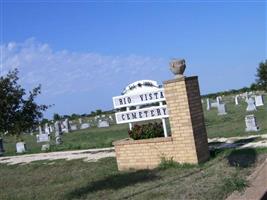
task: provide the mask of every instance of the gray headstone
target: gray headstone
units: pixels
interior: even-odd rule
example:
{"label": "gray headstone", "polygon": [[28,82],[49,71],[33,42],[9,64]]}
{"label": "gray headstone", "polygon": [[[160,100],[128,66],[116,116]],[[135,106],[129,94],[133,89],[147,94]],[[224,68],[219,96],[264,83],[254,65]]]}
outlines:
{"label": "gray headstone", "polygon": [[248,115],[245,117],[246,129],[247,132],[252,131],[258,131],[259,129],[258,125],[257,127],[256,119],[254,115]]}
{"label": "gray headstone", "polygon": [[109,127],[109,122],[104,120],[103,121],[99,121],[97,125],[98,129],[99,128]]}
{"label": "gray headstone", "polygon": [[254,99],[250,97],[247,101],[247,105],[248,103],[246,110],[247,111],[256,111],[257,109],[256,108]]}
{"label": "gray headstone", "polygon": [[255,103],[256,107],[263,106],[264,106],[263,98],[262,95],[259,95],[255,96]]}
{"label": "gray headstone", "polygon": [[62,143],[62,141],[61,137],[62,133],[61,125],[59,121],[56,121],[55,124],[55,139],[56,145],[58,145]]}
{"label": "gray headstone", "polygon": [[56,137],[60,135],[62,135],[62,131],[61,126],[59,121],[56,121],[54,125],[55,127],[55,135]]}
{"label": "gray headstone", "polygon": [[222,102],[222,98],[223,97],[220,96],[216,97],[216,101],[218,105],[219,104]]}
{"label": "gray headstone", "polygon": [[18,153],[22,153],[26,152],[26,147],[25,142],[20,142],[16,143],[16,152]]}
{"label": "gray headstone", "polygon": [[226,109],[225,104],[219,104],[217,105],[218,111],[218,115],[223,115],[227,114],[226,111]]}

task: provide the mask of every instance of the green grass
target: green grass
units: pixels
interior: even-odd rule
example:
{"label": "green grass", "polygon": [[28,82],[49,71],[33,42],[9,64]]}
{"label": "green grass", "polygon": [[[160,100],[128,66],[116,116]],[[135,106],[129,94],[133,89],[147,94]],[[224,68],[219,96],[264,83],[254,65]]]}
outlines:
{"label": "green grass", "polygon": [[[128,137],[128,133],[127,131],[128,125],[114,125],[108,128],[90,128],[85,130],[81,130],[69,133],[63,134],[63,144],[59,145],[55,145],[53,137],[50,143],[51,143],[51,151],[57,151],[81,149],[99,148],[108,147],[112,146],[112,142],[121,139]],[[36,153],[41,152],[41,147],[43,143],[36,143],[36,136],[26,135],[22,135],[22,137],[26,143],[27,147],[27,153]],[[4,142],[5,154],[6,156],[11,155],[15,155],[15,148],[16,138],[12,136],[8,136],[4,138]]]}
{"label": "green grass", "polygon": [[[123,172],[118,172],[115,158],[106,158],[94,163],[87,163],[80,160],[64,161],[66,160],[48,161],[39,161],[24,165],[12,165],[0,164],[0,199],[18,199],[22,200],[35,199],[136,199],[216,199],[225,199],[229,194],[235,190],[242,191],[248,184],[246,178],[252,171],[256,163],[262,160],[261,156],[267,156],[267,148],[236,150],[232,149],[224,150],[215,150],[211,152],[211,160],[201,165],[196,165],[180,164],[173,161],[162,158],[162,162],[157,169]],[[220,137],[243,136],[254,134],[258,134],[267,133],[267,104],[263,107],[259,107],[255,113],[261,131],[252,133],[246,133],[244,120],[246,113],[246,103],[242,102],[239,106],[234,106],[234,100],[229,97],[223,98],[226,103],[228,115],[222,116],[217,116],[217,110],[213,109],[207,113],[205,102],[203,106],[208,137]],[[123,125],[113,125],[108,128],[92,128],[85,130],[81,130],[63,135],[64,144],[56,146],[51,142],[52,147],[51,151],[55,151],[110,147],[114,141],[128,137],[128,124]],[[35,136],[23,135],[22,137],[26,142],[28,149],[28,153],[35,153],[40,152],[42,143],[37,145]],[[15,155],[15,137],[8,136],[4,138],[5,155]]]}
{"label": "green grass", "polygon": [[[258,111],[254,112],[256,118],[261,130],[258,132],[251,132],[249,133],[245,132],[245,116],[250,113],[246,112],[246,104],[243,99],[239,106],[234,105],[234,99],[230,96],[222,98],[226,104],[227,108],[227,115],[219,116],[217,114],[217,109],[213,107],[210,111],[206,111],[206,102],[203,103],[203,107],[207,132],[209,138],[220,137],[246,136],[254,134],[260,134],[267,133],[267,102],[263,107],[258,107]],[[121,125],[112,125],[108,128],[90,128],[85,130],[81,130],[66,134],[63,135],[63,144],[57,146],[51,141],[51,151],[57,151],[81,149],[97,148],[108,147],[112,146],[112,142],[121,139],[128,137],[128,124]],[[41,152],[41,144],[37,144],[35,136],[25,135],[22,136],[25,141],[27,145],[28,149],[27,153],[36,153]],[[15,155],[15,138],[11,136],[5,136],[4,139],[5,156],[11,155]],[[167,120],[168,131],[170,131],[169,124]],[[265,95],[264,99],[267,99],[267,96]]]}
{"label": "green grass", "polygon": [[[241,150],[237,152],[234,150],[228,150],[215,153],[209,162],[199,165],[193,165],[187,166],[178,164],[165,166],[165,168],[159,168],[152,170],[145,170],[122,172],[118,172],[115,158],[106,158],[94,163],[89,163],[78,160],[66,161],[62,160],[52,161],[41,161],[35,162],[25,165],[0,165],[0,200],[13,199],[27,200],[30,199],[40,199],[44,200],[49,199],[136,199],[140,200],[145,199],[217,199],[215,200],[225,199],[229,194],[235,190],[243,191],[247,184],[246,177],[251,173],[260,156],[267,156],[267,154],[260,154],[255,150]],[[230,159],[237,159],[245,155],[254,155],[247,160],[250,164],[243,167],[231,165]],[[254,162],[250,162],[251,158]]]}
{"label": "green grass", "polygon": [[[213,108],[209,111],[206,111],[206,101],[203,105],[205,120],[208,136],[209,138],[220,137],[245,136],[255,134],[260,134],[267,133],[267,103],[263,106],[257,108],[257,111],[253,112],[246,112],[247,103],[243,99],[238,106],[234,104],[234,99],[230,96],[222,98],[226,105],[228,115],[217,116],[217,108]],[[251,132],[249,133],[245,132],[246,125],[245,124],[245,116],[249,114],[255,114],[257,122],[261,130],[257,132]],[[265,101],[267,98],[267,94],[264,97]]]}

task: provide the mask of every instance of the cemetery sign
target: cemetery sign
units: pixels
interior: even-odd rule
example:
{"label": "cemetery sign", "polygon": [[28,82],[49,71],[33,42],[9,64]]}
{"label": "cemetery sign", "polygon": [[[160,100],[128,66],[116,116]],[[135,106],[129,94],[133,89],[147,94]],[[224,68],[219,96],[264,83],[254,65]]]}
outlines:
{"label": "cemetery sign", "polygon": [[[113,104],[115,109],[126,108],[126,111],[120,111],[115,114],[117,124],[129,123],[130,129],[132,129],[132,122],[145,121],[147,120],[162,119],[163,126],[164,132],[165,137],[167,137],[166,125],[165,118],[169,118],[167,107],[167,105],[163,105],[163,102],[166,100],[164,94],[164,88],[156,88],[154,87],[149,90],[146,86],[146,90],[141,88],[135,91],[134,93],[126,94],[119,96],[113,97]],[[147,104],[159,103],[159,106],[153,106],[142,108],[139,106],[149,105]],[[135,107],[135,109],[129,109]]]}

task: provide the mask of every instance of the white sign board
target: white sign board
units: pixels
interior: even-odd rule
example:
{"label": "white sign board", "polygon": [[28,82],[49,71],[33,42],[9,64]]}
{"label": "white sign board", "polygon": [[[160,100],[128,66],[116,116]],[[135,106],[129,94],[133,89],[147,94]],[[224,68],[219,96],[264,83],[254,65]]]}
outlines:
{"label": "white sign board", "polygon": [[[134,92],[119,96],[113,97],[113,104],[115,109],[122,108],[126,107],[127,111],[124,111],[115,113],[115,116],[117,124],[129,123],[130,131],[132,128],[132,122],[136,122],[157,119],[161,119],[163,124],[164,136],[167,137],[167,132],[165,118],[169,118],[168,117],[167,105],[163,105],[163,102],[166,100],[164,94],[164,88],[157,88],[153,87],[153,88],[145,90],[141,88],[134,91]],[[159,101],[159,106],[153,106],[140,109],[138,106],[151,104]],[[129,109],[133,106],[138,107],[134,111]]]}
{"label": "white sign board", "polygon": [[149,120],[164,118],[167,118],[168,116],[167,106],[165,105],[161,105],[163,106],[156,106],[140,109],[127,111],[123,112],[119,112],[115,114],[116,119],[117,123],[118,124],[134,122]]}
{"label": "white sign board", "polygon": [[165,101],[164,90],[164,89],[160,88],[162,89],[153,89],[152,91],[144,93],[138,94],[129,95],[125,95],[113,97],[113,102],[114,108],[120,108],[134,106],[148,104]]}

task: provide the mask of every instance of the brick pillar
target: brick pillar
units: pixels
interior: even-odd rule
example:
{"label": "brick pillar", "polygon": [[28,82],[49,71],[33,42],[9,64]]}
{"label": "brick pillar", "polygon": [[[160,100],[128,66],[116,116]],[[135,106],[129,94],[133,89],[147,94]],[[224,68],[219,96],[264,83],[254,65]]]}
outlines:
{"label": "brick pillar", "polygon": [[205,161],[209,158],[208,144],[207,139],[207,135],[205,126],[200,94],[197,75],[192,77],[185,77],[177,79],[169,80],[164,82],[165,96],[168,109],[171,132],[173,140],[174,149],[175,153],[173,159],[178,162],[184,163],[197,163]]}

